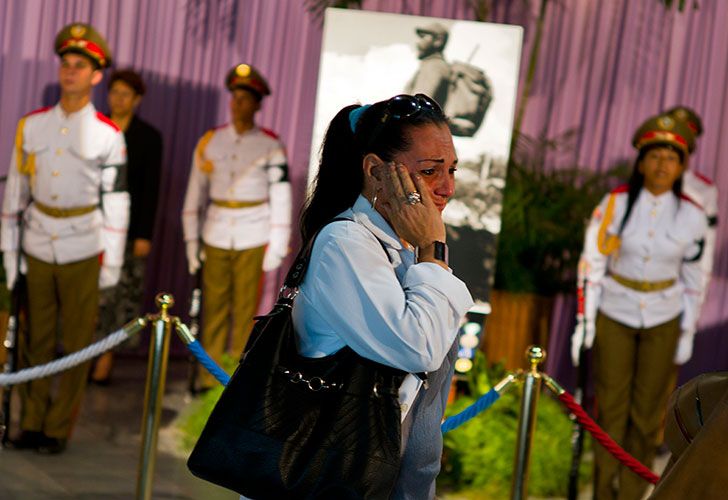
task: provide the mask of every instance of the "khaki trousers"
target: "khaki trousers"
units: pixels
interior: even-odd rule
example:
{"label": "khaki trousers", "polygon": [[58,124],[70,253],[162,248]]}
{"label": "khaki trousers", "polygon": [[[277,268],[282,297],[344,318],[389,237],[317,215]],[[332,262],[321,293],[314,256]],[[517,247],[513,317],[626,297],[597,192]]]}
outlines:
{"label": "khaki trousers", "polygon": [[[680,331],[679,317],[651,328],[634,329],[617,322],[599,312],[596,321],[596,336],[594,348],[594,362],[595,392],[597,403],[597,422],[609,435],[629,453],[650,468],[659,443],[671,378],[676,369],[673,359]],[[595,499],[640,500],[649,484],[620,463],[599,445],[595,445],[595,468],[594,487]],[[620,481],[616,491],[612,485],[616,477]]]}
{"label": "khaki trousers", "polygon": [[[97,318],[99,290],[98,283],[100,266],[98,256],[67,264],[50,264],[26,255],[28,266],[27,278],[29,309],[29,338],[22,340],[20,350],[23,366],[28,367],[48,363],[54,359],[59,341],[66,355],[88,346],[92,339]],[[52,379],[48,377],[31,381],[19,387],[22,403],[21,426],[23,430],[44,432],[48,437],[67,438],[71,431],[85,389],[90,361],[63,372],[59,375],[58,390],[54,397],[51,393]]]}
{"label": "khaki trousers", "polygon": [[[253,323],[253,318],[257,310],[261,290],[262,264],[266,246],[243,250],[225,250],[205,245],[204,248],[206,256],[203,267],[203,326],[201,343],[210,356],[219,364],[225,351],[236,358],[241,355],[249,336]],[[198,381],[201,388],[212,387],[219,383],[206,369],[200,369]]]}

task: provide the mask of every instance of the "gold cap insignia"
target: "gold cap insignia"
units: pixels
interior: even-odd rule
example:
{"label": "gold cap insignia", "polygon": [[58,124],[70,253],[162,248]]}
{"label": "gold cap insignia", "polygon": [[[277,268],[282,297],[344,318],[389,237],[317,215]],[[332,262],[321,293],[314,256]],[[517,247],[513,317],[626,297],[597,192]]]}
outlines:
{"label": "gold cap insignia", "polygon": [[251,71],[251,69],[249,65],[245,64],[241,64],[237,66],[235,71],[238,76],[244,78],[250,75]]}
{"label": "gold cap insignia", "polygon": [[75,25],[71,27],[70,32],[73,38],[81,38],[85,35],[86,31],[87,31],[85,26],[81,25]]}
{"label": "gold cap insignia", "polygon": [[670,130],[674,127],[675,123],[673,119],[667,116],[662,116],[657,119],[657,122],[658,126],[664,130]]}

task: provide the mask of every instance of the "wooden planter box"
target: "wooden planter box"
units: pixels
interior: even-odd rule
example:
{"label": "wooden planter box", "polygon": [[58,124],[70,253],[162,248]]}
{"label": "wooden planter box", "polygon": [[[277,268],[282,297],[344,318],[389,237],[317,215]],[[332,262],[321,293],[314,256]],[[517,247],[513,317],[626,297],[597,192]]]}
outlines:
{"label": "wooden planter box", "polygon": [[528,346],[534,344],[546,347],[548,342],[549,324],[554,301],[553,297],[545,297],[534,294],[524,293],[515,293],[497,290],[491,290],[490,301],[492,311],[485,321],[485,337],[481,344],[481,348],[484,352],[489,363],[495,363],[502,362],[506,370],[513,370],[519,368],[528,368],[525,353]]}

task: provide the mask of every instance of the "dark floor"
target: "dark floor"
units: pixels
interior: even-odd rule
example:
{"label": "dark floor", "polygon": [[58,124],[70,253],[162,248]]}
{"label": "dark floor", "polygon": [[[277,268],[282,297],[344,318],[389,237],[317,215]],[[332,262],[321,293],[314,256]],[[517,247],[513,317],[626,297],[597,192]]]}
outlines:
{"label": "dark floor", "polygon": [[[64,454],[53,456],[43,456],[31,451],[0,449],[0,500],[65,499],[129,499],[135,497],[141,438],[140,436],[147,360],[139,358],[117,358],[111,385],[104,387],[89,385],[75,431]],[[188,404],[189,398],[185,395],[187,363],[183,360],[172,360],[169,366],[153,486],[153,499],[201,499],[210,500],[237,499],[238,495],[196,478],[186,469],[184,453],[178,450],[174,428],[170,424],[181,408]],[[17,397],[14,396],[12,434],[17,431]]]}

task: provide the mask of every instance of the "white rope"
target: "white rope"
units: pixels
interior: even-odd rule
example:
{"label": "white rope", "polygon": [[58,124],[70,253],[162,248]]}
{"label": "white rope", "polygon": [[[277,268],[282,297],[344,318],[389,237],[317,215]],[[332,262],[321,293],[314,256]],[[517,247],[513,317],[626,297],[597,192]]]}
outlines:
{"label": "white rope", "polygon": [[0,374],[0,387],[20,384],[32,380],[50,376],[78,365],[104,352],[113,348],[127,340],[131,335],[139,331],[147,322],[143,319],[137,319],[99,341],[71,354],[46,364],[32,367],[15,372]]}

